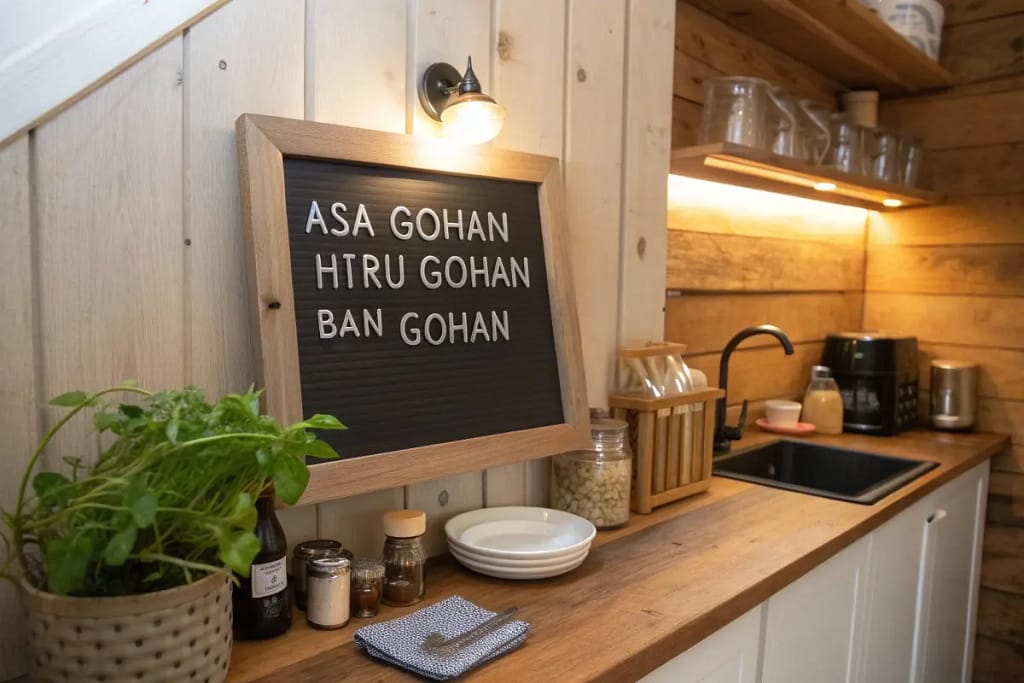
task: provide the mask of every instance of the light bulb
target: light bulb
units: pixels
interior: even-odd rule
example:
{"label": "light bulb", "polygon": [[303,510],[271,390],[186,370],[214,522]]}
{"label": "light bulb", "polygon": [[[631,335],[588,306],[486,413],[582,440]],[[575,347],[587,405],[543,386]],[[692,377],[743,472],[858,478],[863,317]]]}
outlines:
{"label": "light bulb", "polygon": [[481,99],[474,99],[469,101],[457,102],[446,108],[441,112],[442,130],[444,137],[472,144],[479,144],[489,141],[498,135],[502,129],[505,116],[505,108],[494,102]]}

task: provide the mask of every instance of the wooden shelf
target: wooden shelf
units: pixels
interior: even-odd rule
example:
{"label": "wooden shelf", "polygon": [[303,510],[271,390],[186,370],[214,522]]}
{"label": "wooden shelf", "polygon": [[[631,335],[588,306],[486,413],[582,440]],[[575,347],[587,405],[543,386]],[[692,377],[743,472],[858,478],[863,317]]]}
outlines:
{"label": "wooden shelf", "polygon": [[852,89],[876,89],[887,94],[912,93],[952,86],[952,75],[938,63],[920,51],[857,0],[686,0],[692,4],[755,38],[803,62]]}
{"label": "wooden shelf", "polygon": [[[729,143],[716,143],[673,150],[670,170],[672,174],[767,191],[876,210],[889,210],[934,204],[941,201],[941,196],[935,193],[899,184],[889,183],[850,174],[748,147]],[[816,190],[815,185],[831,183],[836,187],[828,191]],[[895,207],[883,205],[883,200],[898,200],[901,204]]]}

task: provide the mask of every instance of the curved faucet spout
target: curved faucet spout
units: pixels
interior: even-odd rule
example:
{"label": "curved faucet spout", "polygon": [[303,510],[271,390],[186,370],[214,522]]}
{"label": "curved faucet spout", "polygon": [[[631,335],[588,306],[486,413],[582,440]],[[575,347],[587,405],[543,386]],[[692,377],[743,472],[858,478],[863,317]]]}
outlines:
{"label": "curved faucet spout", "polygon": [[[738,345],[750,337],[764,334],[775,337],[782,345],[787,356],[795,352],[789,337],[779,327],[769,324],[746,327],[730,339],[723,350],[720,362],[719,383],[719,388],[727,392],[728,372],[728,366],[731,355]],[[734,427],[726,426],[726,414],[728,402],[728,394],[716,400],[716,407],[714,443],[714,451],[719,454],[729,452],[731,445],[731,441],[741,439],[747,415],[747,400],[743,401],[738,425]]]}

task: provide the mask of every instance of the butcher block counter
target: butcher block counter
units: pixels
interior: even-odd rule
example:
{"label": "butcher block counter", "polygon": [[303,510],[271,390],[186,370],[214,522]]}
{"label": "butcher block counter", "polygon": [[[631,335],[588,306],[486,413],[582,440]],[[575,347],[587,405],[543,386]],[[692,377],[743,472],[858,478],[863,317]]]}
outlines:
{"label": "butcher block counter", "polygon": [[[660,508],[649,515],[634,515],[624,529],[598,532],[586,562],[565,576],[535,581],[510,581],[481,576],[445,558],[429,566],[426,600],[410,608],[383,607],[375,620],[354,619],[338,631],[314,631],[297,612],[292,629],[282,637],[262,642],[240,642],[235,645],[228,681],[394,681],[417,680],[408,673],[370,658],[352,644],[353,631],[366,624],[401,616],[454,594],[493,611],[518,605],[518,617],[532,625],[524,646],[466,675],[466,680],[634,681],[734,620],[935,489],[1006,448],[1009,438],[994,434],[943,434],[917,429],[891,438],[845,435],[809,437],[819,443],[941,463],[932,470],[874,505],[855,504],[717,477],[707,492]],[[780,439],[776,436],[750,430],[734,450]]]}

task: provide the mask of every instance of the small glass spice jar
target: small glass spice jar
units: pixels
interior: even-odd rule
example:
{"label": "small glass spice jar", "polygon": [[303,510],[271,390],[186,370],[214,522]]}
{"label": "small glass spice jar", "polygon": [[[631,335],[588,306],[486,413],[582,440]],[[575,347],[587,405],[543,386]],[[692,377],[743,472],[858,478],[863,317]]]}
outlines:
{"label": "small glass spice jar", "polygon": [[296,605],[300,610],[305,610],[307,605],[307,566],[310,561],[321,558],[345,556],[351,562],[352,554],[344,549],[342,543],[336,540],[328,539],[315,539],[305,541],[297,545],[293,552],[292,570],[294,575],[294,592]]}
{"label": "small glass spice jar", "polygon": [[384,513],[384,530],[387,537],[383,549],[383,562],[385,570],[382,599],[385,604],[397,606],[411,605],[421,600],[425,593],[425,555],[420,537],[425,533],[426,517],[424,512],[416,510],[398,510]]}
{"label": "small glass spice jar", "polygon": [[307,621],[313,628],[328,630],[340,628],[348,623],[350,614],[350,585],[351,563],[346,557],[329,557],[310,560],[307,566],[307,590],[308,602],[306,612]]}
{"label": "small glass spice jar", "polygon": [[377,560],[366,558],[359,558],[353,563],[351,582],[351,612],[353,616],[363,618],[375,616],[378,612],[383,586],[383,579],[385,572],[384,564]]}
{"label": "small glass spice jar", "polygon": [[556,455],[552,460],[551,495],[551,506],[583,517],[600,529],[612,528],[624,525],[629,521],[632,459],[626,437],[627,423],[620,420],[600,418],[591,420],[591,435],[593,443],[591,448]]}

